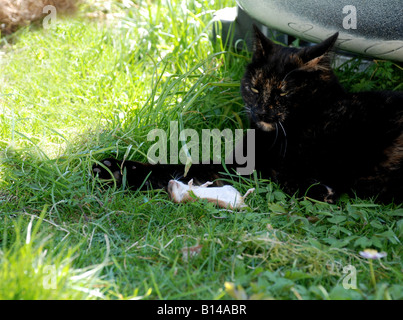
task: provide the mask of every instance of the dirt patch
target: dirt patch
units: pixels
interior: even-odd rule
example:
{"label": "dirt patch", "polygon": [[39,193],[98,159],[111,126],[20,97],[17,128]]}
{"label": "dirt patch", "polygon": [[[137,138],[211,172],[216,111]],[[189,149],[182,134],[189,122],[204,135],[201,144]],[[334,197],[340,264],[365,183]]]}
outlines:
{"label": "dirt patch", "polygon": [[43,12],[43,8],[48,5],[51,5],[55,7],[58,14],[70,14],[75,12],[80,1],[81,0],[0,0],[0,29],[2,34],[10,34],[19,28],[41,19],[48,14]]}

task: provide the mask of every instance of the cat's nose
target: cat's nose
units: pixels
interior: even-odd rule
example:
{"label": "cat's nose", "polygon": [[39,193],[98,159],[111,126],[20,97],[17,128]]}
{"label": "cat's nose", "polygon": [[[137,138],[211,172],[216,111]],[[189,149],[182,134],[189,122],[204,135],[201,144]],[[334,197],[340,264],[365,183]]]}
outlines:
{"label": "cat's nose", "polygon": [[267,113],[265,111],[261,110],[256,110],[252,112],[252,117],[254,121],[263,120],[266,118],[267,118]]}

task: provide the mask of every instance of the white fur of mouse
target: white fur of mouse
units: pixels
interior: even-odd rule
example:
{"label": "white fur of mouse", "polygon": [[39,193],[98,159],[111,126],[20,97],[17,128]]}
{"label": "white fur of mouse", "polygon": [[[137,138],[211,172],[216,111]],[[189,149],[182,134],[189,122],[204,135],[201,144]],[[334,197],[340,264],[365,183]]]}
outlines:
{"label": "white fur of mouse", "polygon": [[[213,183],[211,182],[207,182],[200,186],[193,186],[193,179],[188,182],[188,185],[176,180],[170,180],[168,184],[168,192],[172,200],[176,203],[191,202],[197,200],[193,197],[209,200],[208,201],[216,204],[220,207],[231,209],[240,209],[248,206],[244,203],[244,199],[255,190],[254,188],[250,189],[242,196],[239,191],[230,185],[226,185],[222,187],[214,187],[206,188]],[[194,196],[192,196],[193,192]]]}

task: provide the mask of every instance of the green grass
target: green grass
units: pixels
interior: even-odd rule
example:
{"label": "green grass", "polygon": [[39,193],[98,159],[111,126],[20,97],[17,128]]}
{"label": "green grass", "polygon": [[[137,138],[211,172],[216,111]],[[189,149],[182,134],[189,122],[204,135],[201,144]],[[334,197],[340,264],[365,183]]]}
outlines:
{"label": "green grass", "polygon": [[[225,50],[224,39],[210,42],[213,12],[222,7],[235,5],[234,1],[187,1],[187,5],[175,1],[136,2],[136,7],[127,10],[117,2],[112,5],[113,12],[123,13],[124,17],[104,23],[81,18],[58,20],[57,28],[46,30],[35,28],[21,30],[2,48],[0,93],[0,299],[125,299],[134,298],[157,299],[233,299],[241,298],[310,299],[403,299],[402,262],[403,209],[394,205],[382,206],[368,200],[344,198],[336,205],[325,204],[303,197],[288,197],[273,183],[256,179],[235,184],[243,192],[254,185],[257,189],[248,201],[252,209],[237,213],[222,212],[208,203],[173,204],[164,191],[133,192],[124,188],[103,188],[90,176],[93,161],[109,156],[145,161],[148,148],[147,133],[157,127],[166,130],[173,119],[185,128],[247,128],[239,91],[239,82],[251,54]],[[376,89],[401,90],[402,68],[394,63],[381,61],[364,72],[357,72],[357,59],[337,70],[343,84],[351,90]],[[372,282],[369,261],[358,255],[365,247],[387,252],[387,257],[373,263],[376,285]],[[350,265],[357,270],[357,289],[343,289],[344,268]],[[201,245],[200,254],[184,259],[183,248]],[[52,280],[56,285],[51,288],[43,284]],[[83,11],[95,9],[88,5]]]}

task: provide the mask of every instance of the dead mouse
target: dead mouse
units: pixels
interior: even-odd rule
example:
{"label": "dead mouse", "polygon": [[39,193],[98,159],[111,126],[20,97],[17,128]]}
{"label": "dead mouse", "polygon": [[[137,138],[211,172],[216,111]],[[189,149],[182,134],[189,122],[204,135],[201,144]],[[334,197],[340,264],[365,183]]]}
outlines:
{"label": "dead mouse", "polygon": [[243,197],[239,191],[230,185],[226,185],[222,187],[214,187],[206,188],[213,183],[211,182],[207,182],[200,186],[193,186],[193,179],[188,182],[188,185],[176,180],[170,180],[168,184],[168,192],[171,198],[175,203],[190,202],[196,201],[195,197],[208,200],[208,201],[216,204],[220,207],[231,209],[240,209],[248,206],[244,203],[244,199],[256,189],[253,188],[249,189]]}

